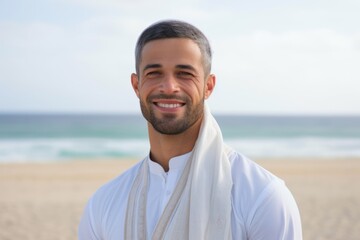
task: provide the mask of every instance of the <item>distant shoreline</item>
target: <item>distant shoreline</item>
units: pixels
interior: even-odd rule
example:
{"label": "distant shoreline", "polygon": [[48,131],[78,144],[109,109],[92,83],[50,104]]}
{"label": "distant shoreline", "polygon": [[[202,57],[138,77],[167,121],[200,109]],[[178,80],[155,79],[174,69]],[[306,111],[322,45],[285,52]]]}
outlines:
{"label": "distant shoreline", "polygon": [[[140,158],[148,153],[149,149],[146,122],[140,114],[138,115],[10,115],[6,116],[0,115],[0,161],[24,162],[38,160],[46,161],[53,158],[60,162],[75,158],[116,158],[131,157]],[[255,116],[233,115],[215,115],[221,129],[225,143],[239,152],[252,158],[303,157],[360,157],[360,117],[336,116]]]}

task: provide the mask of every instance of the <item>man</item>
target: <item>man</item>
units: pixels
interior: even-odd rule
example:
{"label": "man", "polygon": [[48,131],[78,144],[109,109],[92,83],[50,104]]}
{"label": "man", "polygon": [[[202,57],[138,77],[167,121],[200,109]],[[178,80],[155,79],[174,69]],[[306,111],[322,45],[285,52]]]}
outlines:
{"label": "man", "polygon": [[121,175],[99,189],[89,201],[79,227],[79,240],[102,239],[106,240],[125,239],[189,239],[193,240],[206,239],[246,239],[287,240],[302,239],[300,218],[297,206],[291,194],[282,181],[247,158],[224,145],[220,129],[205,103],[215,87],[216,79],[211,72],[211,49],[208,41],[201,31],[187,23],[179,21],[161,21],[147,28],[139,37],[136,47],[136,74],[132,74],[131,81],[134,90],[139,100],[142,113],[148,123],[150,150],[149,156]]}

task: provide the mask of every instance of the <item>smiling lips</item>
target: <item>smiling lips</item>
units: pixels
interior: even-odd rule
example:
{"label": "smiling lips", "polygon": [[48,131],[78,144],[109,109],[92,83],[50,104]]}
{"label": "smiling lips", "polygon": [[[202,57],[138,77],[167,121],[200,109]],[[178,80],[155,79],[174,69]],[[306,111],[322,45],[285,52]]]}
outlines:
{"label": "smiling lips", "polygon": [[174,102],[165,101],[163,102],[155,101],[154,104],[158,107],[164,109],[170,110],[174,110],[179,108],[185,105],[185,103],[179,102],[178,101]]}
{"label": "smiling lips", "polygon": [[164,103],[156,103],[157,106],[164,108],[177,108],[183,106],[183,104],[177,103],[170,103],[172,104]]}

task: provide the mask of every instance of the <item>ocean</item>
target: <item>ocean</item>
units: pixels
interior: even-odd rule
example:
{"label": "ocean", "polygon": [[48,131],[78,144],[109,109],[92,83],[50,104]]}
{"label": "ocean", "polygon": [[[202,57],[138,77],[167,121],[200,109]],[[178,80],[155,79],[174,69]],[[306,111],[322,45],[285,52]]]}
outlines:
{"label": "ocean", "polygon": [[[48,114],[0,114],[0,162],[71,161],[85,159],[111,159],[132,158],[141,159],[149,152],[146,123],[141,115],[114,115]],[[214,115],[223,131],[224,140],[227,144],[243,154],[253,158],[302,158],[306,157],[319,158],[330,157],[334,158],[353,157],[360,157],[360,116],[272,116]]]}

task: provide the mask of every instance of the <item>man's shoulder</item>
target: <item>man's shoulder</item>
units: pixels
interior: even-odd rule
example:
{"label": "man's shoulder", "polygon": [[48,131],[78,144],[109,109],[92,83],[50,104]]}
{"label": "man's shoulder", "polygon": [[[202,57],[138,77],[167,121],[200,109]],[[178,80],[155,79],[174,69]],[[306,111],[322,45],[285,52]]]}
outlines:
{"label": "man's shoulder", "polygon": [[90,239],[86,234],[95,233],[100,236],[102,233],[107,232],[111,229],[117,229],[113,226],[122,226],[123,224],[128,198],[128,194],[135,178],[142,161],[141,161],[130,168],[121,174],[100,187],[92,196],[89,200],[85,209],[83,217],[80,226],[80,228],[84,237],[81,239]]}
{"label": "man's shoulder", "polygon": [[247,208],[251,206],[269,187],[275,183],[282,183],[282,180],[258,164],[240,153],[232,151],[229,155],[229,158],[231,166],[231,171],[233,183],[233,200],[236,202],[240,202],[243,204],[243,208]]}
{"label": "man's shoulder", "polygon": [[270,182],[280,179],[272,173],[267,170],[254,161],[250,159],[241,153],[234,151],[229,152],[229,157],[233,179],[235,182],[238,180],[244,181],[245,180],[250,183],[255,184],[263,184],[267,185]]}
{"label": "man's shoulder", "polygon": [[[232,197],[232,202],[233,212],[238,226],[242,226],[249,231],[252,229],[262,229],[257,233],[262,233],[267,232],[273,234],[286,234],[286,239],[301,239],[301,226],[300,217],[297,205],[291,193],[282,180],[258,164],[239,153],[232,152],[229,157],[233,182]],[[287,215],[286,219],[278,217]],[[256,231],[251,233],[256,234]],[[276,237],[274,239],[280,239]]]}
{"label": "man's shoulder", "polygon": [[279,178],[253,161],[241,154],[233,151],[229,156],[229,158],[231,165],[231,170],[233,182],[232,196],[234,211],[238,218],[243,220],[247,219],[255,212],[258,207],[264,206],[263,202],[268,200],[266,199],[277,199],[273,201],[271,201],[277,205],[283,205],[292,204],[293,200],[292,197],[283,197],[291,195],[283,180]]}
{"label": "man's shoulder", "polygon": [[133,182],[141,165],[144,160],[142,160],[113,179],[109,181],[103,185],[96,191],[92,197],[93,202],[94,201],[111,201],[111,199],[121,199],[122,197],[126,197],[128,192],[129,192]]}

